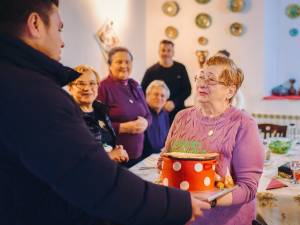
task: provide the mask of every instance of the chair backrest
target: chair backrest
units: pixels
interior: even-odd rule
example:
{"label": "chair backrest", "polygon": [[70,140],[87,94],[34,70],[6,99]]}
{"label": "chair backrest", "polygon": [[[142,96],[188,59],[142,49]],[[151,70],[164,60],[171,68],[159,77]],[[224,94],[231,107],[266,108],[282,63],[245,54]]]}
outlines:
{"label": "chair backrest", "polygon": [[264,139],[266,139],[268,137],[286,137],[287,131],[287,126],[283,125],[269,124],[265,123],[263,124],[258,124],[258,127],[260,131],[264,134]]}

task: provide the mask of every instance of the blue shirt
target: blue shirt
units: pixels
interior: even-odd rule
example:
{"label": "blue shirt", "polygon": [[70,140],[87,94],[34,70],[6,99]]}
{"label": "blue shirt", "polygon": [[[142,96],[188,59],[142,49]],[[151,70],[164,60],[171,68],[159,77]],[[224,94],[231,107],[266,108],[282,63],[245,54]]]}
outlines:
{"label": "blue shirt", "polygon": [[150,111],[152,115],[152,123],[145,132],[144,149],[143,154],[143,158],[144,158],[154,153],[160,153],[161,149],[164,147],[166,138],[167,137],[170,126],[169,117],[168,113],[166,111],[162,110],[158,113],[150,108]]}

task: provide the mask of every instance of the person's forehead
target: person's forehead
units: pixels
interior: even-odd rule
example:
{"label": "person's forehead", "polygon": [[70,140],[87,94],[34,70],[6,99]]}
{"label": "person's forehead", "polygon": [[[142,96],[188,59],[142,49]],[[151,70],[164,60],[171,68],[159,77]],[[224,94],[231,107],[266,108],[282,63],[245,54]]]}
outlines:
{"label": "person's forehead", "polygon": [[54,5],[53,5],[51,10],[49,12],[49,18],[50,20],[55,22],[61,26],[62,28],[63,24],[62,19],[61,20],[60,14],[58,8]]}
{"label": "person's forehead", "polygon": [[173,49],[173,48],[172,44],[168,44],[162,43],[164,44],[160,44],[160,48],[163,49]]}
{"label": "person's forehead", "polygon": [[120,52],[116,52],[112,57],[114,59],[131,59],[129,53],[125,51],[118,51]]}
{"label": "person's forehead", "polygon": [[79,81],[83,81],[96,80],[96,75],[91,71],[87,71],[83,73],[82,74],[77,80]]}
{"label": "person's forehead", "polygon": [[154,93],[165,94],[166,91],[165,88],[164,88],[160,86],[155,86],[157,87],[153,87],[150,91],[150,93]]}
{"label": "person's forehead", "polygon": [[220,72],[223,70],[223,66],[219,65],[209,65],[211,66],[206,66],[205,71],[205,72],[210,74],[214,74],[218,75],[216,74]]}

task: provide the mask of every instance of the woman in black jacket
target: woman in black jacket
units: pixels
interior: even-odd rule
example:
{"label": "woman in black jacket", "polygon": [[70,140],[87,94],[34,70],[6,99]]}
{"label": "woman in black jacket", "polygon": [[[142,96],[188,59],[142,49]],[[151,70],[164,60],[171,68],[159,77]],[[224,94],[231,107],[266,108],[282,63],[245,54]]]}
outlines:
{"label": "woman in black jacket", "polygon": [[128,153],[124,150],[122,145],[116,145],[116,136],[109,117],[108,114],[108,107],[100,101],[95,101],[98,93],[99,77],[98,73],[92,68],[88,66],[84,65],[80,65],[74,69],[82,75],[68,85],[68,89],[71,94],[80,107],[83,113],[83,117],[87,125],[97,141],[98,141],[108,153],[109,157],[113,160],[120,163],[128,161]]}

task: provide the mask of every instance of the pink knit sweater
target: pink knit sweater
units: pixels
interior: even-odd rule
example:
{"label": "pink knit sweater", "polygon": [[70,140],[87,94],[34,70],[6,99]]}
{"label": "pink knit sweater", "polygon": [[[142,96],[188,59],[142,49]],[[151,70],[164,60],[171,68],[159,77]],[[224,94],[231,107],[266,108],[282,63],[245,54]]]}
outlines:
{"label": "pink knit sweater", "polygon": [[[232,107],[227,110],[220,116],[213,118],[204,117],[195,106],[181,111],[177,114],[169,132],[165,146],[167,150],[171,148],[173,142],[180,141],[197,141],[202,144],[202,148],[209,152],[218,152],[220,155],[220,160],[217,166],[216,172],[222,176],[226,175],[227,168],[229,168],[231,174],[235,182],[239,187],[233,191],[233,204],[230,206],[213,208],[204,212],[204,215],[192,224],[197,225],[203,224],[208,225],[250,225],[255,216],[255,197],[259,180],[263,170],[263,165],[264,153],[262,144],[259,137],[257,125],[253,119],[245,112]],[[209,136],[208,133],[212,133],[211,130],[213,130],[213,135]]]}

